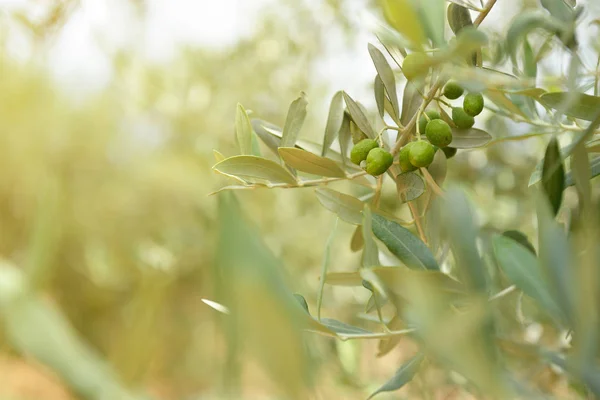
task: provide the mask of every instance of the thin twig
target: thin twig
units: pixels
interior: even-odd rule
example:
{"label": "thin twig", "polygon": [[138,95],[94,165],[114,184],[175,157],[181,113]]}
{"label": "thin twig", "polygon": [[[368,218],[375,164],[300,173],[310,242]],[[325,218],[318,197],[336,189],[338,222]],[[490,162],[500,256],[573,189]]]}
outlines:
{"label": "thin twig", "polygon": [[425,167],[419,168],[432,189],[438,196],[443,197],[444,197],[445,193],[443,189],[439,187],[439,186],[435,181],[429,172]]}
{"label": "thin twig", "polygon": [[[328,265],[329,267],[330,251],[331,247],[335,234],[339,219],[340,218],[336,217],[334,225],[327,241],[323,258],[322,263],[321,276],[324,277],[327,275]],[[317,300],[317,318],[320,322],[321,318],[321,311],[322,303],[325,281],[325,279],[321,279]]]}
{"label": "thin twig", "polygon": [[419,214],[418,211],[415,206],[412,202],[408,202],[409,207],[416,225],[417,227],[418,232],[421,239],[426,245],[428,243],[427,242],[421,222],[421,219]]}
{"label": "thin twig", "polygon": [[484,7],[484,9],[478,16],[474,22],[474,26],[479,26],[491,11],[497,0],[488,0],[488,1]]}
{"label": "thin twig", "polygon": [[488,301],[493,301],[497,299],[501,298],[511,293],[517,289],[515,285],[512,285],[506,288],[494,295],[489,298]]}

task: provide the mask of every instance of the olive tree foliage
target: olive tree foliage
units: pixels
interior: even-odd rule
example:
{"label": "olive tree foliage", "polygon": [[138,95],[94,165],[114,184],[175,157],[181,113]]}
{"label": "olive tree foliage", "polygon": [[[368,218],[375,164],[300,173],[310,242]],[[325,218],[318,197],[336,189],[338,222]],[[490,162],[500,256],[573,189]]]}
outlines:
{"label": "olive tree foliage", "polygon": [[[600,396],[600,247],[598,187],[593,179],[600,173],[600,103],[597,68],[589,68],[582,61],[577,28],[586,9],[572,0],[544,0],[517,15],[502,34],[481,25],[494,10],[495,0],[479,4],[464,0],[382,0],[378,4],[386,23],[367,50],[377,71],[372,89],[377,110],[369,110],[343,89],[332,97],[321,143],[302,139],[309,95],[302,93],[290,104],[283,127],[274,125],[239,104],[234,119],[239,154],[226,158],[216,150],[214,170],[230,182],[217,191],[221,229],[217,268],[218,301],[228,308],[222,320],[228,334],[229,355],[226,367],[235,377],[237,352],[245,349],[252,353],[291,398],[303,398],[310,389],[310,351],[303,351],[305,338],[298,329],[343,340],[378,340],[378,356],[387,354],[402,341],[412,341],[418,348],[371,397],[383,392],[397,390],[419,376],[424,397],[431,369],[463,379],[453,381],[465,391],[491,398],[545,398],[553,394],[531,376],[540,370],[552,370],[574,395]],[[279,277],[280,266],[248,224],[234,192],[253,190],[290,190],[303,188],[314,192],[315,199],[343,223],[357,226],[348,251],[360,252],[360,268],[328,272],[336,257],[330,252],[332,236],[322,235],[325,251],[318,293],[313,311],[300,293],[292,296]],[[536,166],[532,165],[528,193],[536,209],[537,236],[530,238],[518,231],[481,230],[472,203],[463,191],[443,183],[456,153],[518,140],[525,147],[533,137],[548,143]],[[321,316],[324,289],[327,285],[361,287],[370,292],[360,326]],[[482,109],[484,113],[529,127],[525,133],[494,136],[474,125]],[[566,73],[554,76],[539,72],[538,64],[561,59],[568,60]],[[391,185],[397,189],[396,204],[383,206],[380,193]],[[576,206],[565,212],[563,201],[566,191],[576,195]],[[396,216],[407,207],[412,217],[409,222]],[[338,182],[348,182],[350,190],[338,191]]]}

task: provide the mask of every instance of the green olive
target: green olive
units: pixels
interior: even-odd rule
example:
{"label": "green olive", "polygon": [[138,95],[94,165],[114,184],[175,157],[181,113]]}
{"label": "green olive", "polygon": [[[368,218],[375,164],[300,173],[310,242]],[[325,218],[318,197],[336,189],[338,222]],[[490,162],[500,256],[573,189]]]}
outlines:
{"label": "green olive", "polygon": [[350,157],[352,162],[358,165],[367,158],[367,156],[371,150],[379,146],[376,140],[370,139],[363,139],[354,146],[351,151]]}
{"label": "green olive", "polygon": [[416,79],[427,75],[429,71],[430,67],[430,58],[424,53],[415,52],[407,55],[403,61],[402,70],[407,80],[411,81]]}
{"label": "green olive", "polygon": [[435,150],[433,146],[429,143],[425,141],[416,141],[411,147],[409,151],[409,158],[412,165],[416,167],[426,167],[432,163],[435,154]]}
{"label": "green olive", "polygon": [[393,156],[387,151],[381,148],[373,148],[368,154],[366,161],[366,166],[365,171],[371,175],[376,176],[380,175],[387,171],[393,162]]}
{"label": "green olive", "polygon": [[474,124],[474,118],[470,115],[465,112],[463,108],[459,107],[453,107],[452,112],[452,119],[457,127],[463,129],[467,129],[471,128]]}
{"label": "green olive", "polygon": [[424,113],[425,114],[424,116],[423,113],[419,119],[419,131],[421,134],[425,134],[427,124],[432,120],[441,119],[440,113],[436,110],[429,110]]}
{"label": "green olive", "polygon": [[458,98],[463,95],[464,91],[464,89],[455,81],[450,81],[445,85],[444,90],[444,96],[449,99],[453,100]]}
{"label": "green olive", "polygon": [[442,148],[442,150],[444,153],[447,159],[449,159],[455,156],[457,152],[457,149],[453,147],[446,147]]}
{"label": "green olive", "polygon": [[482,95],[478,93],[470,93],[465,96],[463,103],[463,108],[465,112],[473,117],[479,115],[482,111],[484,107],[484,99]]}
{"label": "green olive", "polygon": [[452,132],[450,126],[444,121],[440,119],[436,119],[438,120],[433,120],[428,123],[426,129],[426,135],[431,144],[438,147],[442,148],[448,146],[452,141]]}
{"label": "green olive", "polygon": [[402,147],[399,153],[399,165],[402,171],[402,172],[406,172],[413,171],[417,169],[410,161],[409,155],[410,151],[410,149],[415,142],[411,142]]}

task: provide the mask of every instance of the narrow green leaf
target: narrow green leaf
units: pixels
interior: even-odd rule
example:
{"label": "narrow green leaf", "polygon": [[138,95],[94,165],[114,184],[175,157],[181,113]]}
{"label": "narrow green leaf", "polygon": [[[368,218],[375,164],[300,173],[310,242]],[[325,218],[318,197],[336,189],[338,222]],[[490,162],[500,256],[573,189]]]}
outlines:
{"label": "narrow green leaf", "polygon": [[470,13],[468,9],[462,6],[457,4],[452,3],[448,6],[447,13],[447,18],[450,26],[453,32],[457,34],[464,28],[472,25],[472,21]]}
{"label": "narrow green leaf", "polygon": [[[600,157],[594,157],[589,163],[589,179],[592,179],[600,175]],[[577,182],[573,175],[573,171],[572,170],[567,173],[565,181],[565,186],[568,187],[573,185]]]}
{"label": "narrow green leaf", "polygon": [[592,200],[592,193],[590,183],[592,176],[591,164],[585,147],[583,144],[579,144],[574,151],[571,157],[571,170],[568,174],[565,180],[565,185],[567,185],[569,178],[573,178],[575,184],[580,198],[581,204],[585,207],[589,207]]}
{"label": "narrow green leaf", "polygon": [[402,202],[407,202],[415,200],[423,194],[425,190],[425,183],[422,177],[417,174],[413,172],[406,172],[399,174],[396,178],[396,183],[398,195]]}
{"label": "narrow green leaf", "polygon": [[529,78],[535,78],[537,75],[537,64],[533,50],[528,40],[526,38],[523,43],[523,51],[524,57],[523,59],[525,76]]}
{"label": "narrow green leaf", "polygon": [[474,128],[466,129],[452,128],[452,134],[453,138],[451,143],[449,146],[459,149],[463,149],[476,148],[484,146],[492,140],[492,136],[488,133],[480,129]]}
{"label": "narrow green leaf", "polygon": [[573,7],[569,5],[563,0],[541,0],[540,2],[543,7],[550,12],[553,17],[564,22],[574,22],[574,12]]}
{"label": "narrow green leaf", "polygon": [[523,111],[508,98],[503,92],[492,89],[484,91],[485,96],[500,108],[510,113],[515,114],[527,118]]}
{"label": "narrow green leaf", "polygon": [[[600,109],[600,97],[590,95],[582,93],[562,92],[553,92],[542,95],[539,100],[542,104],[550,108],[559,109],[565,114],[571,117],[584,120],[591,121],[595,119]],[[568,105],[565,110],[564,105]]]}
{"label": "narrow green leaf", "polygon": [[[386,99],[385,88],[380,76],[377,74],[374,80],[374,95],[379,114],[381,118],[383,118],[386,110]],[[390,106],[390,111],[394,112],[393,107]]]}
{"label": "narrow green leaf", "polygon": [[283,130],[281,143],[281,147],[291,147],[295,145],[302,127],[303,126],[307,111],[307,102],[304,92],[301,96],[292,102],[289,108]]}
{"label": "narrow green leaf", "polygon": [[445,16],[445,0],[421,0],[415,1],[413,0],[413,5],[417,7],[419,16],[421,20],[421,24],[423,27],[427,36],[432,42],[435,47],[442,47],[446,45],[444,38]]}
{"label": "narrow green leaf", "polygon": [[449,49],[454,56],[467,57],[472,56],[474,52],[479,51],[484,46],[488,45],[488,38],[485,33],[473,26],[463,28],[457,36],[454,45]]}
{"label": "narrow green leaf", "polygon": [[575,281],[571,264],[571,251],[568,239],[563,228],[555,219],[550,206],[546,199],[540,196],[537,202],[537,212],[539,239],[539,261],[550,288],[552,294],[557,303],[560,307],[564,316],[566,316],[572,328],[574,327],[575,297]]}
{"label": "narrow green leaf", "polygon": [[[339,218],[336,218],[334,226],[330,234],[326,244],[322,262],[321,277],[325,277],[327,274],[330,262],[331,247],[335,236],[335,232],[338,224]],[[322,278],[320,283],[317,301],[317,319],[321,321],[321,311],[323,295],[324,291],[325,280],[326,279]]]}
{"label": "narrow green leaf", "polygon": [[447,173],[447,159],[443,151],[439,150],[435,153],[433,162],[427,167],[427,169],[431,176],[438,186],[442,186],[445,180]]}
{"label": "narrow green leaf", "polygon": [[512,21],[506,36],[506,48],[512,59],[514,64],[516,64],[517,55],[517,51],[520,40],[526,37],[529,32],[536,29],[543,29],[551,33],[563,30],[563,25],[558,21],[540,10],[527,10],[517,15]]}
{"label": "narrow green leaf", "polygon": [[403,94],[402,105],[402,109],[400,121],[405,127],[417,112],[422,102],[422,97],[419,92],[419,88],[412,82],[407,82]]}
{"label": "narrow green leaf", "polygon": [[375,213],[372,218],[373,232],[378,239],[382,241],[391,252],[402,262],[408,267],[418,269],[439,270],[439,267],[432,253],[423,242],[408,230],[397,223]]}
{"label": "narrow green leaf", "polygon": [[283,183],[295,185],[297,183],[295,178],[284,168],[280,165],[270,160],[254,156],[245,155],[230,157],[214,165],[213,169],[223,174],[246,179],[257,179],[273,183]]}
{"label": "narrow green leaf", "polygon": [[319,201],[324,207],[338,215],[343,220],[351,224],[360,225],[362,224],[362,214],[364,203],[360,200],[352,196],[327,188],[317,188],[315,192]]}
{"label": "narrow green leaf", "polygon": [[337,320],[329,318],[322,318],[319,322],[340,336],[345,337],[358,334],[359,335],[368,334],[372,334],[373,332],[359,327],[353,326]]}
{"label": "narrow green leaf", "polygon": [[341,157],[344,167],[354,164],[348,162],[348,155],[350,150],[351,142],[351,130],[350,125],[351,121],[350,116],[345,112],[340,129],[339,134],[339,138]]}
{"label": "narrow green leaf", "polygon": [[[563,164],[557,139],[553,137],[548,144],[545,155],[542,171],[542,186],[555,214],[557,214],[560,208],[565,184],[565,174]],[[554,168],[555,164],[560,166],[558,168]]]}
{"label": "narrow green leaf", "polygon": [[247,155],[252,154],[252,135],[253,131],[250,122],[249,118],[246,111],[242,105],[238,103],[237,105],[235,121],[236,135],[239,148],[242,155]]}
{"label": "narrow green leaf", "polygon": [[223,161],[226,157],[223,154],[218,151],[213,149],[213,155],[215,159],[216,163],[217,162]]}
{"label": "narrow green leaf", "polygon": [[361,250],[363,248],[364,244],[364,240],[362,236],[362,228],[359,224],[354,230],[354,231],[353,235],[351,239],[350,248],[352,252],[357,252]]}
{"label": "narrow green leaf", "polygon": [[373,62],[380,78],[383,83],[394,112],[395,119],[398,119],[400,115],[400,108],[399,106],[394,73],[382,52],[370,43],[368,49]]}
{"label": "narrow green leaf", "polygon": [[537,301],[542,308],[546,310],[549,314],[562,319],[560,312],[550,293],[544,278],[541,273],[538,261],[534,255],[527,249],[512,239],[501,235],[496,235],[492,240],[495,256],[500,266],[510,281],[514,284],[527,295]]}
{"label": "narrow green leaf", "polygon": [[279,152],[280,156],[287,165],[300,171],[315,175],[329,177],[345,177],[345,173],[337,164],[337,163],[327,158],[319,156],[304,150],[292,147],[280,147]]}
{"label": "narrow green leaf", "polygon": [[334,140],[337,138],[341,128],[344,116],[344,105],[342,92],[338,91],[333,97],[330,104],[328,118],[325,130],[324,140],[321,155],[325,157]]}
{"label": "narrow green leaf", "polygon": [[398,390],[411,381],[419,369],[424,357],[423,353],[418,353],[418,354],[403,364],[396,372],[392,378],[368,397],[368,400],[372,398],[376,395],[383,392],[388,392]]}
{"label": "narrow green leaf", "polygon": [[410,0],[381,0],[381,2],[386,20],[394,29],[418,47],[420,47],[425,41],[425,36],[420,23],[417,13],[413,7]]}
{"label": "narrow green leaf", "polygon": [[457,265],[459,279],[467,284],[472,288],[481,293],[486,291],[488,279],[484,264],[479,254],[476,243],[478,232],[476,225],[475,217],[470,203],[462,191],[451,190],[446,193],[444,205],[444,210],[452,210],[452,212],[443,213],[445,230],[448,234],[450,245]]}
{"label": "narrow green leaf", "polygon": [[369,207],[366,203],[363,209],[362,232],[363,239],[364,243],[363,251],[361,260],[363,268],[366,268],[374,266],[380,265],[379,258],[379,251],[376,243],[373,237],[372,230],[372,215]]}
{"label": "narrow green leaf", "polygon": [[510,238],[522,245],[524,247],[531,251],[534,255],[536,254],[536,250],[535,249],[525,234],[517,230],[509,230],[504,232],[503,231],[502,235]]}
{"label": "narrow green leaf", "polygon": [[343,96],[346,104],[348,108],[348,111],[352,119],[359,129],[364,133],[370,138],[374,139],[376,137],[376,133],[373,128],[366,115],[363,111],[359,104],[354,101],[346,92],[343,92]]}
{"label": "narrow green leaf", "polygon": [[278,155],[278,149],[281,144],[281,134],[282,136],[281,128],[269,122],[259,119],[255,118],[251,120],[251,124],[254,130],[258,137],[274,154]]}

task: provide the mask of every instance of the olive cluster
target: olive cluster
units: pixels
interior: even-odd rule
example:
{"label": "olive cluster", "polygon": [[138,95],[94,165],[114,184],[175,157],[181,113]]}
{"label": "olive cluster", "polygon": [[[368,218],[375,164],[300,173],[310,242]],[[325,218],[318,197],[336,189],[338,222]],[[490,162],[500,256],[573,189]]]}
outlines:
{"label": "olive cluster", "polygon": [[[426,167],[430,165],[438,148],[442,150],[448,159],[456,154],[456,148],[448,147],[452,141],[452,128],[447,122],[443,120],[439,112],[435,110],[429,110],[420,116],[418,124],[419,133],[424,133],[429,142],[420,140],[408,143],[399,152],[399,163],[403,172],[413,171],[420,167]],[[469,93],[464,96],[463,107],[452,107],[452,122],[457,129],[469,129],[473,126],[475,121],[474,117],[482,112],[484,105],[484,100],[482,95],[478,93]],[[460,98],[464,93],[464,89],[454,81],[449,81],[444,88],[443,93],[446,98],[453,100]]]}
{"label": "olive cluster", "polygon": [[352,162],[359,165],[365,160],[364,168],[369,175],[378,176],[386,172],[393,162],[393,156],[389,152],[382,148],[380,148],[378,142],[372,139],[363,139],[354,145],[351,151],[350,157]]}

